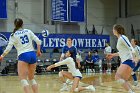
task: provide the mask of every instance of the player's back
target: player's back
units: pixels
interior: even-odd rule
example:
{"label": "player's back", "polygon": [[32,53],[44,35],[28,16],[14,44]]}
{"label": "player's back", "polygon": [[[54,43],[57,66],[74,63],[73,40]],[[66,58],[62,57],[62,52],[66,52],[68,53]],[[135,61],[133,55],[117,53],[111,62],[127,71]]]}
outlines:
{"label": "player's back", "polygon": [[122,36],[118,38],[117,47],[117,48],[119,52],[118,52],[120,57],[122,61],[123,62],[129,59],[132,59],[133,55],[132,57],[132,51],[131,53],[132,48],[131,50],[132,45],[130,44],[129,40],[126,36],[122,35]]}
{"label": "player's back", "polygon": [[20,54],[25,52],[34,51],[34,49],[32,44],[33,40],[32,42],[33,39],[33,35],[32,31],[31,31],[27,29],[19,29],[21,30],[17,30],[14,34],[15,35],[11,36],[12,41],[13,40],[15,48],[17,49],[18,55],[20,55]]}

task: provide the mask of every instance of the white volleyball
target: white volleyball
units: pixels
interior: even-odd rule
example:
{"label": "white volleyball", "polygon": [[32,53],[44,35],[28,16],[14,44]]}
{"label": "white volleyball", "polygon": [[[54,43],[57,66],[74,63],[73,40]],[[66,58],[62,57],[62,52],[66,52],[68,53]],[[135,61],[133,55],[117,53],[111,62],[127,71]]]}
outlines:
{"label": "white volleyball", "polygon": [[42,32],[42,36],[45,37],[47,37],[49,35],[49,31],[47,30],[43,30]]}

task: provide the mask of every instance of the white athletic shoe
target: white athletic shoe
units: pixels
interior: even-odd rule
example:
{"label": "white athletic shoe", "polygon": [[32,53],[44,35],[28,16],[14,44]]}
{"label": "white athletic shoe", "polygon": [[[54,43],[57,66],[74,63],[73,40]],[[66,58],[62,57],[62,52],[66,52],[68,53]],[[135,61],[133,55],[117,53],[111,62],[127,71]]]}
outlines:
{"label": "white athletic shoe", "polygon": [[129,90],[128,93],[136,93],[131,90]]}
{"label": "white athletic shoe", "polygon": [[135,86],[139,85],[138,84],[138,81],[134,81],[133,84]]}
{"label": "white athletic shoe", "polygon": [[63,84],[62,88],[60,89],[61,93],[63,91],[68,91],[69,90],[67,85],[65,84]]}
{"label": "white athletic shoe", "polygon": [[130,93],[134,93],[136,92],[130,91],[127,92]]}
{"label": "white athletic shoe", "polygon": [[93,85],[89,85],[87,88],[92,91],[95,92],[95,87]]}

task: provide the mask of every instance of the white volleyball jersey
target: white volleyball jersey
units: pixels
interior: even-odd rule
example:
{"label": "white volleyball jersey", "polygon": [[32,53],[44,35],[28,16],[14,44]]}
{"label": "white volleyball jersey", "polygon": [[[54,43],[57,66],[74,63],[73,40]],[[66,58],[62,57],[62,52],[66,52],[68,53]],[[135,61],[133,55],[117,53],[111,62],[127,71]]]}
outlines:
{"label": "white volleyball jersey", "polygon": [[135,53],[137,58],[140,59],[140,47],[136,45],[135,49],[134,47]]}
{"label": "white volleyball jersey", "polygon": [[105,47],[104,52],[104,54],[110,54],[112,50],[113,49],[109,46],[107,47]]}
{"label": "white volleyball jersey", "polygon": [[132,59],[133,58],[132,53],[132,52],[135,53],[134,49],[126,36],[123,35],[119,37],[118,40],[117,44],[117,48],[119,52],[118,52],[122,62],[127,61],[125,60]]}
{"label": "white volleyball jersey", "polygon": [[39,39],[31,30],[25,29],[19,29],[21,30],[17,30],[13,35],[14,36],[10,36],[8,45],[5,50],[4,52],[8,52],[12,49],[13,45],[17,50],[18,54],[18,56],[23,53],[31,51],[34,51],[33,42],[34,41],[39,45],[41,45],[41,41]]}
{"label": "white volleyball jersey", "polygon": [[78,76],[82,77],[82,75],[80,71],[78,70],[80,69],[76,69],[75,63],[73,59],[74,58],[69,57],[65,59],[64,60],[57,63],[55,63],[56,68],[58,66],[64,65],[68,65],[67,66],[69,70],[72,74],[74,76]]}

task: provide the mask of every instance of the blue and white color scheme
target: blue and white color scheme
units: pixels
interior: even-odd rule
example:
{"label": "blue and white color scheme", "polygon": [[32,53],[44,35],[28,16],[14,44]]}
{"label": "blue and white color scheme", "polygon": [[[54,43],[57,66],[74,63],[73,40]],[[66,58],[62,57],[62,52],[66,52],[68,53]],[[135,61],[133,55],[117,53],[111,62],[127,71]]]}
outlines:
{"label": "blue and white color scheme", "polygon": [[0,47],[6,46],[8,44],[8,40],[6,36],[0,33]]}
{"label": "blue and white color scheme", "polygon": [[42,31],[42,35],[43,37],[47,37],[49,35],[49,31],[46,29]]}
{"label": "blue and white color scheme", "polygon": [[9,40],[9,41],[8,45],[4,51],[5,55],[6,54],[13,48],[13,45],[16,49],[18,54],[18,56],[23,53],[27,52],[34,51],[34,48],[32,43],[34,42],[32,42],[33,40],[39,45],[41,45],[41,41],[39,39],[31,30],[25,29],[20,29],[16,31],[13,35],[14,36],[10,35]]}
{"label": "blue and white color scheme", "polygon": [[[40,39],[41,41],[42,39],[42,47],[45,48],[61,48],[65,46],[68,36],[69,37],[73,38],[73,45],[78,48],[88,48],[99,49],[103,49],[105,48],[105,44],[106,42],[110,42],[110,36],[108,35],[94,35],[78,34],[50,34],[46,37],[44,37],[43,38],[42,33],[35,33]],[[3,32],[1,33],[7,37],[5,38],[9,38],[9,37],[11,33],[9,32]]]}
{"label": "blue and white color scheme", "polygon": [[0,0],[0,19],[7,19],[7,0]]}
{"label": "blue and white color scheme", "polygon": [[132,60],[133,58],[132,52],[133,53],[135,53],[134,49],[129,41],[129,39],[124,35],[122,35],[122,36],[118,38],[117,44],[117,48],[119,52],[118,53],[121,59],[121,62],[125,62],[127,60]]}
{"label": "blue and white color scheme", "polygon": [[84,22],[84,0],[70,0],[70,22]]}
{"label": "blue and white color scheme", "polygon": [[51,5],[52,3],[52,20],[54,21],[69,22],[84,22],[84,13],[85,15],[84,10],[84,0],[50,0],[52,1]]}
{"label": "blue and white color scheme", "polygon": [[55,21],[59,21],[68,22],[68,0],[52,0],[52,20]]}

